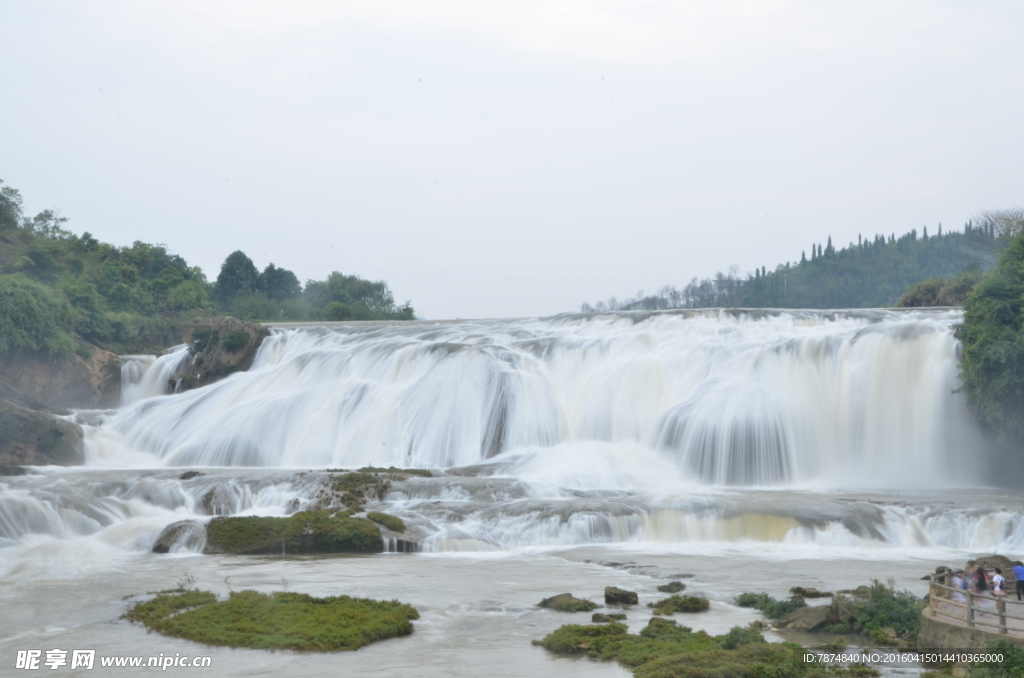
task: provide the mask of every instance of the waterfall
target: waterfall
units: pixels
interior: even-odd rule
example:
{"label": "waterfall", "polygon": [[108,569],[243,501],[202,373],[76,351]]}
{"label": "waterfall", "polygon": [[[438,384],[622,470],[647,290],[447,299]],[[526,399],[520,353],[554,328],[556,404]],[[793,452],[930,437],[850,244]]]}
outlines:
{"label": "waterfall", "polygon": [[[690,480],[721,485],[774,485],[811,482],[867,487],[965,481],[961,450],[976,443],[976,432],[957,389],[957,343],[951,328],[961,318],[957,311],[714,311],[566,316],[545,319],[354,325],[337,328],[276,329],[263,343],[251,369],[201,389],[125,407],[88,446],[103,445],[105,459],[142,453],[170,466],[358,467],[363,465],[438,468],[475,464],[511,453],[577,446],[584,464],[596,443],[654,451]],[[184,347],[149,366],[140,381],[159,393]]]}
{"label": "waterfall", "polygon": [[132,405],[146,399],[175,392],[170,383],[175,371],[188,354],[187,345],[183,344],[170,349],[164,356],[158,357],[150,355],[131,355],[121,356],[121,407]]}

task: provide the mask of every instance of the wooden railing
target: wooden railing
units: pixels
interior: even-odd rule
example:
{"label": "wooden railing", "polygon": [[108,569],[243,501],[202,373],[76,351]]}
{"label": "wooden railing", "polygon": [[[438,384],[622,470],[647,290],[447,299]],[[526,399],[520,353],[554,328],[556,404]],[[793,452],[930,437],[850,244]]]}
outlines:
{"label": "wooden railing", "polygon": [[933,575],[930,584],[929,607],[936,619],[943,617],[966,623],[969,628],[981,627],[987,631],[1008,634],[1008,620],[1018,620],[1022,622],[1009,629],[1016,632],[1024,632],[1024,603],[1013,600],[1008,600],[1006,595],[977,594],[969,590],[963,590],[940,583],[939,578]]}

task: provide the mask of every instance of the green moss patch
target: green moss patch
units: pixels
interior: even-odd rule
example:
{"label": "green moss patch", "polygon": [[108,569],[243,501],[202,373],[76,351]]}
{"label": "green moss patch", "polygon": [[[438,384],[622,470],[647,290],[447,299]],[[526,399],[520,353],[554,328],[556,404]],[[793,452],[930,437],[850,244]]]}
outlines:
{"label": "green moss patch", "polygon": [[685,584],[679,581],[673,581],[667,584],[658,586],[657,589],[660,592],[673,594],[684,591],[686,587]]}
{"label": "green moss patch", "polygon": [[323,652],[354,650],[376,641],[412,634],[413,628],[411,621],[420,618],[416,608],[394,601],[388,602],[344,596],[317,598],[304,594],[283,592],[268,594],[248,590],[231,593],[227,600],[218,601],[212,593],[201,591],[187,591],[161,594],[152,600],[137,604],[124,617],[162,634],[210,645],[276,650],[316,651]]}
{"label": "green moss patch", "polygon": [[599,605],[589,600],[576,598],[570,593],[564,593],[542,600],[537,606],[563,612],[588,612],[593,610]]}
{"label": "green moss patch", "polygon": [[216,517],[207,524],[205,553],[258,554],[351,553],[377,553],[383,550],[382,536],[378,527],[370,520],[349,517],[345,512],[323,510],[299,512],[287,518],[263,517]]}
{"label": "green moss patch", "polygon": [[391,530],[397,532],[403,532],[405,529],[405,524],[403,520],[395,516],[380,512],[369,512],[366,517],[372,521],[382,525]]}
{"label": "green moss patch", "polygon": [[653,608],[656,614],[661,615],[665,614],[670,615],[676,612],[693,613],[707,611],[709,608],[709,602],[707,599],[695,596],[684,596],[674,595],[656,602],[648,605]]}
{"label": "green moss patch", "polygon": [[649,625],[638,634],[629,634],[625,625],[615,623],[603,625],[565,625],[544,638],[541,644],[551,652],[568,655],[585,655],[594,659],[615,660],[633,670],[636,678],[820,678],[826,676],[845,677],[878,676],[871,668],[832,669],[802,662],[803,647],[793,643],[767,644],[756,626],[734,628],[727,634],[714,636],[682,626],[665,622]]}

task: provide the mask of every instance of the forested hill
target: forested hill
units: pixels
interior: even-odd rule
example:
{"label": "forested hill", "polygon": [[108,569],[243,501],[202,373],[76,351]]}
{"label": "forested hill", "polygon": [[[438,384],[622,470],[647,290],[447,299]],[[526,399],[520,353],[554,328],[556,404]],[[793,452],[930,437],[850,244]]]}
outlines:
{"label": "forested hill", "polygon": [[825,245],[814,243],[809,258],[804,251],[798,261],[781,264],[770,270],[764,267],[742,278],[736,270],[700,280],[695,278],[681,290],[669,285],[650,295],[639,293],[631,299],[582,304],[581,311],[626,310],[654,310],[674,308],[739,307],[766,308],[868,308],[894,305],[911,285],[930,279],[954,276],[972,268],[988,271],[994,267],[1007,239],[994,221],[978,225],[967,223],[964,232],[942,232],[929,236],[926,228],[921,235],[915,229],[901,237],[877,235],[871,239],[858,237],[858,242],[837,250],[829,239]]}
{"label": "forested hill", "polygon": [[303,287],[293,272],[270,264],[261,272],[240,249],[227,257],[215,282],[208,282],[204,272],[162,246],[140,242],[121,247],[100,242],[88,232],[78,235],[65,228],[67,219],[49,209],[29,218],[22,213],[22,197],[16,189],[0,185],[0,355],[24,351],[66,355],[89,350],[86,343],[120,353],[154,351],[180,341],[183,323],[195,315],[226,314],[254,321],[285,320],[413,319],[413,309],[408,303],[398,306],[386,284],[336,272],[321,281],[310,280]]}

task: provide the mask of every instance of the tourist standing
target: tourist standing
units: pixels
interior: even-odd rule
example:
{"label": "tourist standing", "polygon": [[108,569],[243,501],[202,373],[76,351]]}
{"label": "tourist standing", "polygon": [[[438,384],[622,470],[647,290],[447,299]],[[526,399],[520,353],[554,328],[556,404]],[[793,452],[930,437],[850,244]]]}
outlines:
{"label": "tourist standing", "polygon": [[1005,580],[1002,574],[1001,569],[997,567],[998,568],[994,568],[994,573],[992,577],[992,593],[996,596],[1001,596],[1005,594],[1004,588]]}
{"label": "tourist standing", "polygon": [[1013,570],[1016,581],[1016,592],[1018,601],[1024,601],[1024,564],[1020,561],[1015,561]]}

